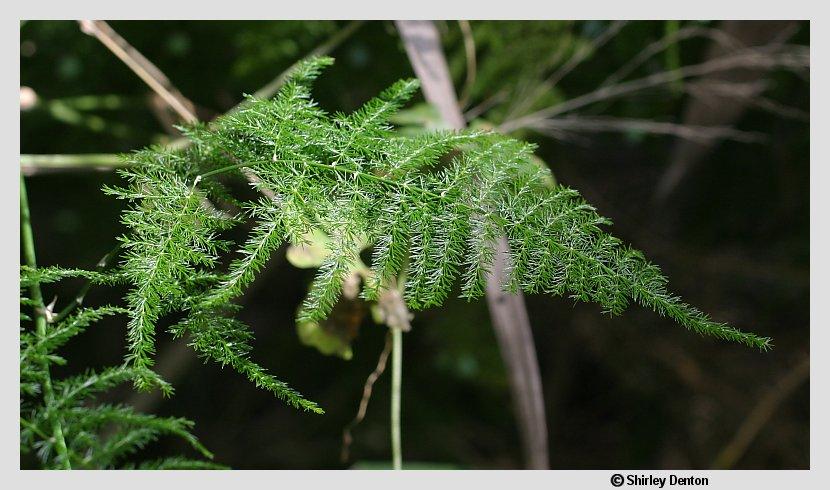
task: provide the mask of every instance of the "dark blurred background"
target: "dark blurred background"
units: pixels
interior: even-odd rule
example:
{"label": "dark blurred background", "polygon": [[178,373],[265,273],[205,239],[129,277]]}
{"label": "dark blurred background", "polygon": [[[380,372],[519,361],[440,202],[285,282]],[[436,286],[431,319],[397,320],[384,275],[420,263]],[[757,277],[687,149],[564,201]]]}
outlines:
{"label": "dark blurred background", "polygon": [[[749,46],[763,46],[755,56],[781,56],[773,61],[686,77],[584,106],[563,119],[514,130],[513,135],[538,143],[538,154],[559,181],[576,189],[615,223],[612,232],[646,253],[670,277],[672,289],[717,320],[774,338],[775,349],[765,353],[695,335],[645,309],[633,306],[621,317],[608,318],[595,306],[563,298],[527,297],[542,378],[553,469],[682,468],[809,469],[809,95],[809,71],[802,61],[810,41],[808,22],[437,22],[456,87],[473,126],[492,127],[607,86],[701,64]],[[169,400],[117,390],[110,398],[135,402],[141,409],[194,419],[196,435],[216,454],[216,461],[240,469],[299,469],[365,467],[389,460],[389,373],[377,381],[365,421],[355,429],[350,461],[340,462],[341,431],[355,415],[365,379],[375,367],[386,330],[364,317],[349,361],[325,355],[298,342],[293,316],[315,271],[291,267],[281,251],[245,298],[242,318],[256,330],[254,358],[327,411],[323,416],[299,413],[230,371],[202,362],[167,335],[159,335],[159,368],[177,388]],[[442,308],[416,313],[412,331],[404,336],[403,459],[444,468],[510,469],[525,466],[506,376],[485,303],[452,300]],[[96,39],[70,21],[31,21],[21,24],[21,150],[25,154],[118,153],[176,139],[175,118],[144,83]],[[194,105],[200,119],[208,120],[224,112],[350,24],[326,21],[119,21],[109,25],[155,64]],[[43,265],[90,268],[115,245],[122,203],[100,193],[101,186],[120,182],[114,171],[27,169],[38,260]],[[393,22],[365,22],[330,52],[337,62],[316,83],[314,97],[329,111],[351,111],[399,78],[414,76]],[[104,321],[66,346],[69,363],[58,375],[120,363],[125,351],[125,320]],[[189,451],[178,441],[163,440],[146,450],[149,457]],[[45,291],[46,300],[71,298],[80,283],[68,281]],[[123,290],[93,289],[89,304],[117,303]],[[435,119],[418,98],[409,114],[428,125]],[[718,135],[693,134],[703,126],[718,126]],[[619,80],[607,79],[625,66],[633,68]]]}

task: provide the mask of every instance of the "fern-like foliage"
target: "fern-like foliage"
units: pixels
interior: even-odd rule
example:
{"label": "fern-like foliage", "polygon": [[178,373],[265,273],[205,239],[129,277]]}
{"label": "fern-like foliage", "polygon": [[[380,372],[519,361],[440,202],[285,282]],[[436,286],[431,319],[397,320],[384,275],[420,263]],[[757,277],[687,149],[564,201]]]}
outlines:
{"label": "fern-like foliage", "polygon": [[[273,100],[254,100],[243,110],[220,118],[211,125],[188,128],[191,148],[176,151],[154,148],[128,156],[131,166],[122,172],[130,186],[109,191],[132,203],[122,218],[130,230],[122,239],[128,253],[121,270],[133,285],[129,298],[131,361],[133,368],[150,368],[157,321],[167,313],[182,311],[186,317],[171,329],[176,335],[191,335],[193,346],[204,356],[234,368],[296,407],[321,411],[250,360],[250,330],[233,317],[235,301],[282,243],[301,244],[312,230],[322,230],[329,238],[327,255],[301,308],[301,320],[325,319],[340,295],[343,280],[358,258],[360,242],[372,245],[372,281],[367,281],[361,294],[375,300],[381,287],[394,278],[405,277],[405,299],[412,310],[440,305],[458,285],[462,298],[480,298],[494,259],[495,240],[506,235],[510,246],[508,289],[557,295],[598,303],[609,314],[620,314],[631,302],[643,305],[697,333],[767,349],[771,340],[714,321],[667,290],[667,281],[658,268],[605,230],[609,223],[573,189],[551,185],[550,173],[532,160],[533,145],[488,132],[436,132],[414,137],[396,135],[387,121],[419,88],[416,80],[399,81],[353,114],[327,114],[310,98],[311,82],[332,59],[320,58],[301,65]],[[245,177],[266,197],[243,202],[240,214],[232,219],[222,218],[207,203],[226,201],[222,181],[228,176]],[[227,267],[218,267],[227,243],[217,239],[227,228],[244,219],[254,220],[254,227]],[[207,278],[197,284],[187,279],[198,276]]]}
{"label": "fern-like foliage", "polygon": [[[124,365],[96,372],[91,370],[77,376],[56,380],[49,373],[50,368],[68,362],[56,352],[71,339],[82,333],[92,324],[104,317],[128,313],[125,308],[105,306],[93,308],[81,308],[57,323],[50,324],[43,334],[39,334],[30,327],[32,315],[22,312],[20,340],[20,399],[21,453],[35,452],[45,469],[65,467],[53,431],[55,421],[59,422],[66,447],[65,453],[73,469],[135,468],[136,464],[126,459],[148,444],[165,435],[178,437],[186,441],[203,457],[212,458],[211,454],[190,431],[194,423],[183,418],[161,417],[140,413],[126,405],[95,404],[96,396],[120,384],[138,378],[146,380],[169,394],[171,388],[147,367]],[[120,282],[118,275],[54,267],[35,269],[22,266],[20,278],[21,290],[70,277],[83,277],[98,283]],[[142,464],[137,468],[172,469],[214,469],[223,467],[208,461],[175,457]],[[33,302],[21,294],[21,305],[28,308]],[[51,396],[46,396],[45,383],[49,383]]]}

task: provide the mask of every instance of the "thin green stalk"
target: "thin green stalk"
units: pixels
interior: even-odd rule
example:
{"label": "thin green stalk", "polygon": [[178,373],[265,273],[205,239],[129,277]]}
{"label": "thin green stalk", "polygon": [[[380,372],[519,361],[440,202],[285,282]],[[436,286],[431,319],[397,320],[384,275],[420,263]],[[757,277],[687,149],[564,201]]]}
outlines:
{"label": "thin green stalk", "polygon": [[20,161],[21,170],[27,175],[31,175],[37,172],[44,171],[77,170],[107,170],[115,168],[122,168],[126,167],[130,164],[120,156],[116,154],[21,154]]}
{"label": "thin green stalk", "polygon": [[226,166],[216,169],[201,174],[196,178],[200,181],[204,178],[237,169],[246,168],[250,167],[256,164],[255,162],[243,162],[245,163],[240,163]]}
{"label": "thin green stalk", "polygon": [[[358,178],[374,181],[390,187],[397,188],[402,187],[414,191],[431,198],[439,200],[450,200],[451,198],[446,196],[440,195],[405,182],[402,183],[394,180],[340,165],[332,164],[324,164],[312,161],[294,160],[278,160],[284,163],[301,163],[308,166],[330,172],[340,172]],[[252,167],[262,162],[244,162],[223,167],[209,171],[197,176],[195,184],[199,182],[204,178],[237,169]]]}
{"label": "thin green stalk", "polygon": [[[28,266],[33,269],[37,269],[33,234],[24,176],[21,173],[20,181],[21,235],[23,251]],[[71,466],[60,420],[54,413],[49,416],[58,459],[63,469],[71,469]],[[30,288],[31,299],[36,303],[34,314],[35,318],[36,334],[41,339],[46,336],[47,322],[42,294],[39,284],[35,282]],[[54,396],[49,368],[49,364],[44,355],[43,367],[45,374],[43,385],[44,398],[48,413],[54,401]]]}
{"label": "thin green stalk", "polygon": [[[678,41],[674,41],[665,49],[665,61],[668,70],[676,70],[681,67],[680,54],[680,47]],[[664,27],[665,33],[667,38],[675,38],[680,28],[680,23],[677,19],[665,21]],[[677,94],[683,91],[683,79],[679,78],[670,84],[673,91]]]}
{"label": "thin green stalk", "polygon": [[22,417],[20,417],[19,420],[20,424],[24,426],[40,437],[45,440],[49,439],[50,437],[39,429],[36,425],[31,423]]}
{"label": "thin green stalk", "polygon": [[402,470],[401,431],[401,424],[400,420],[401,408],[401,390],[402,368],[402,329],[397,327],[391,327],[393,344],[392,349],[392,383],[391,406],[391,434],[393,465],[393,469],[398,470]]}
{"label": "thin green stalk", "polygon": [[[76,308],[82,306],[85,297],[92,285],[92,280],[88,280],[76,295],[72,302],[68,304],[56,315],[52,318],[51,323],[58,323],[65,319]],[[105,270],[112,262],[120,250],[121,247],[119,243],[115,248],[106,254],[96,265],[96,271],[101,272]]]}

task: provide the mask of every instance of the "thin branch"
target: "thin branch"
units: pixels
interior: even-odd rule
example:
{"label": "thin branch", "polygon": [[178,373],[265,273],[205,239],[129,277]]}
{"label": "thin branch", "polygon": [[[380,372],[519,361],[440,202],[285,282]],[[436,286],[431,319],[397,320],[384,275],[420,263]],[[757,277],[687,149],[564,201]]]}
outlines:
{"label": "thin branch", "polygon": [[391,352],[392,346],[392,335],[390,330],[386,336],[385,345],[378,359],[376,367],[372,373],[368,376],[364,385],[362,396],[356,416],[343,430],[343,438],[341,454],[341,461],[344,463],[348,462],[349,456],[349,451],[353,440],[351,432],[354,428],[362,422],[365,417],[369,401],[371,397],[374,384],[380,377],[386,369],[388,358]]}
{"label": "thin branch", "polygon": [[[54,393],[51,379],[49,362],[47,356],[43,356],[42,367],[44,374],[42,384],[44,401],[47,412],[58,459],[62,469],[71,469],[71,465],[60,418],[49,410],[54,405]],[[24,178],[21,173],[20,180],[20,213],[22,249],[27,265],[33,269],[37,269],[37,265],[33,233],[27,192]],[[34,314],[36,334],[39,339],[46,337],[47,329],[46,309],[43,302],[42,292],[38,282],[34,282],[30,287],[31,300],[35,303]]]}
{"label": "thin branch", "polygon": [[749,414],[744,418],[742,423],[730,441],[720,452],[711,465],[715,469],[728,469],[734,466],[745,453],[752,442],[766,425],[778,409],[809,377],[809,357],[805,357],[789,371],[773,386],[764,394]]}
{"label": "thin branch", "polygon": [[710,39],[714,42],[730,48],[737,49],[744,46],[738,40],[719,29],[710,28],[698,26],[689,26],[668,34],[662,38],[650,44],[643,49],[633,58],[613,73],[600,84],[600,88],[615,84],[623,79],[649,59],[672,45],[681,41],[697,37],[702,37]]}
{"label": "thin branch", "polygon": [[403,331],[401,328],[391,327],[392,343],[392,382],[391,405],[391,435],[393,470],[402,470],[401,429],[401,392],[402,370],[402,343]]}
{"label": "thin branch", "polygon": [[754,99],[750,100],[751,104],[759,108],[777,116],[796,120],[804,122],[809,122],[810,118],[809,112],[776,101],[766,97],[761,96]]}
{"label": "thin branch", "polygon": [[[755,66],[747,66],[740,70],[729,70],[718,73],[708,73],[699,80],[705,82],[712,80],[714,90],[705,93],[703,100],[699,98],[692,99],[684,110],[684,121],[691,124],[724,125],[737,121],[748,106],[755,105],[768,81],[764,79],[765,74],[777,65],[768,63]],[[797,28],[797,23],[789,21],[775,21],[759,24],[754,28],[745,28],[746,24],[735,21],[724,21],[722,29],[745,44],[754,47],[743,51],[760,53],[761,58],[767,53],[799,56],[807,53],[802,62],[805,67],[809,66],[809,48],[788,47],[784,42],[794,33],[793,27]],[[653,200],[663,203],[693,167],[700,163],[705,154],[712,149],[712,145],[691,144],[687,142],[681,142],[676,145],[669,165],[665,168],[656,185]],[[706,60],[713,60],[723,59],[724,48],[718,45],[711,45],[706,54]],[[797,75],[802,70],[791,70]],[[766,43],[757,48],[758,43]]]}
{"label": "thin branch", "polygon": [[536,87],[532,94],[527,95],[521,99],[520,103],[509,111],[509,117],[512,118],[515,114],[524,112],[533,106],[542,96],[545,92],[550,90],[557,85],[569,74],[590,56],[616,36],[627,23],[627,21],[614,21],[602,34],[588,42],[576,51],[572,56],[544,81]]}
{"label": "thin branch", "polygon": [[686,90],[693,97],[706,101],[713,100],[716,104],[719,98],[726,97],[744,99],[749,99],[757,97],[767,89],[769,85],[769,81],[762,79],[746,82],[722,80],[705,79],[688,82]]}
{"label": "thin branch", "polygon": [[[72,302],[68,304],[56,315],[51,318],[50,323],[58,323],[64,319],[76,308],[82,305],[85,297],[92,285],[92,281],[88,280],[76,295]],[[121,245],[119,244],[100,259],[96,266],[96,271],[101,272],[107,269],[114,261],[120,251]]]}
{"label": "thin branch", "polygon": [[[104,171],[129,166],[116,154],[57,154],[55,155],[21,155],[21,167],[24,175],[31,175],[44,171],[55,171],[84,169]],[[328,54],[354,33],[365,21],[352,21],[323,43],[311,51],[303,58],[281,73],[271,82],[254,93],[257,98],[267,98],[271,96],[279,89],[293,69],[303,60],[316,56]],[[179,138],[170,143],[171,147],[180,148],[189,145],[190,141],[186,138]],[[136,51],[135,53],[157,72],[161,79],[168,80],[157,68]],[[247,104],[247,100],[232,108],[229,112],[237,111]],[[168,101],[167,97],[161,99]],[[21,88],[21,94],[25,91]]]}
{"label": "thin branch", "polygon": [[20,156],[20,163],[22,172],[26,175],[32,175],[44,171],[81,170],[93,170],[106,171],[116,168],[121,168],[129,165],[118,154],[24,154]]}
{"label": "thin branch", "polygon": [[21,425],[25,426],[28,429],[44,440],[48,440],[52,437],[42,432],[38,427],[22,417],[20,417],[19,420]]}
{"label": "thin branch", "polygon": [[653,134],[669,135],[700,142],[707,142],[720,139],[725,139],[748,143],[759,142],[765,140],[765,134],[743,131],[726,126],[699,126],[665,122],[659,122],[646,119],[641,119],[606,117],[595,117],[569,116],[569,117],[541,120],[528,127],[547,134],[554,135],[556,131],[597,132],[622,132],[635,131]]}
{"label": "thin branch", "polygon": [[[537,83],[534,86],[535,80],[531,77],[521,78],[517,81],[516,88],[507,109],[503,120],[509,120],[523,114],[528,110],[530,106],[527,102],[532,97],[541,96],[539,95],[549,88]],[[566,37],[567,42],[559,42],[557,48],[549,58],[541,64],[540,76],[549,69],[554,67],[560,64],[574,41],[570,38]],[[507,86],[501,90],[507,90]]]}
{"label": "thin branch", "polygon": [[460,107],[466,107],[476,78],[477,70],[476,47],[475,40],[470,23],[466,20],[459,20],[458,23],[461,30],[465,49],[466,67],[466,76],[464,86],[462,90],[459,103]]}
{"label": "thin branch", "polygon": [[739,52],[714,59],[698,64],[661,72],[639,79],[599,88],[593,91],[520,118],[505,122],[497,129],[502,132],[509,132],[570,111],[598,102],[614,98],[673,82],[677,80],[740,68],[774,68],[778,67],[798,70],[809,66],[809,49],[797,46],[787,50],[780,46],[773,46],[772,49],[760,48],[748,48]]}
{"label": "thin branch", "polygon": [[468,123],[489,110],[490,109],[507,99],[508,93],[506,89],[502,89],[486,99],[476,106],[466,111],[463,116],[466,122]]}
{"label": "thin branch", "polygon": [[698,81],[687,84],[687,92],[691,95],[704,101],[709,101],[713,104],[717,104],[720,97],[730,97],[739,99],[760,109],[778,116],[803,121],[809,121],[809,113],[801,109],[778,102],[762,95],[769,85],[769,80],[760,80],[752,82],[733,82],[722,80],[708,80],[706,81]]}
{"label": "thin branch", "polygon": [[[196,115],[192,112],[193,104],[180,93],[160,70],[130,45],[104,21],[93,21],[83,20],[79,22],[83,31],[96,37],[126,64],[166,102],[189,123],[194,123],[198,121]],[[255,185],[259,183],[258,179],[250,170],[244,169],[243,173],[251,183]],[[213,210],[217,209],[205,196],[202,200],[204,206]],[[270,191],[262,190],[263,194],[270,198],[274,197]],[[189,144],[189,140],[184,138],[184,145]]]}
{"label": "thin branch", "polygon": [[177,90],[166,76],[153,64],[116,32],[104,21],[82,20],[79,23],[83,32],[98,39],[131,69],[174,110],[187,122],[192,123],[198,120],[194,112],[194,105]]}
{"label": "thin branch", "polygon": [[572,57],[547,79],[543,84],[550,87],[554,87],[592,54],[616,36],[627,23],[627,21],[614,21],[601,35],[581,47]]}

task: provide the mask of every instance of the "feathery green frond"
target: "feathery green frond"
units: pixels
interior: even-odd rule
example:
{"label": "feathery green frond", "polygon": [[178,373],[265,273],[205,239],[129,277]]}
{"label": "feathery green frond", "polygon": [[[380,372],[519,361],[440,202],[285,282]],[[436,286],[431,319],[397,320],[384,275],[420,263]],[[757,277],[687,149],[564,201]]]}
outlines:
{"label": "feathery green frond", "polygon": [[190,346],[196,350],[202,358],[212,360],[224,367],[228,365],[238,372],[244,375],[257,386],[271,392],[279,398],[294,407],[316,413],[324,413],[314,402],[307,400],[283,382],[279,380],[249,358],[251,349],[250,342],[252,335],[250,329],[243,322],[226,316],[223,311],[206,308],[193,311],[185,320],[172,328],[173,333],[178,336],[186,332],[191,336]]}
{"label": "feathery green frond", "polygon": [[[108,189],[109,193],[140,204],[122,215],[122,221],[131,231],[130,236],[121,238],[125,254],[122,266],[123,275],[135,286],[126,296],[130,312],[128,327],[130,352],[127,359],[138,368],[150,368],[153,364],[155,325],[160,316],[180,306],[187,296],[186,283],[191,278],[216,266],[218,252],[225,250],[227,244],[218,238],[219,233],[232,225],[233,221],[207,205],[203,193],[174,170],[181,166],[182,156],[148,151],[135,153],[132,157],[135,167],[120,172],[130,182],[127,188]],[[148,387],[142,378],[137,378],[137,387]]]}
{"label": "feathery green frond", "polygon": [[[58,380],[49,375],[49,366],[67,363],[57,352],[66,342],[85,331],[93,323],[115,314],[129,314],[132,310],[111,306],[79,309],[59,321],[46,325],[44,332],[21,328],[20,376],[21,380],[20,415],[20,440],[22,453],[34,450],[45,468],[63,468],[67,458],[71,468],[82,469],[114,468],[139,449],[163,436],[174,436],[183,440],[204,457],[213,458],[211,454],[191,432],[194,423],[183,418],[161,417],[138,413],[128,406],[100,404],[95,402],[98,395],[116,386],[139,378],[169,394],[173,389],[155,373],[146,367],[122,366],[105,369],[99,372],[89,370],[83,374]],[[101,280],[102,274],[52,267],[41,269],[21,268],[21,283],[47,283],[70,277],[83,277],[93,281]],[[60,420],[65,447],[66,459],[61,458],[51,429],[53,420]],[[209,463],[191,463],[193,469],[214,467]],[[181,461],[181,466],[188,466],[187,459],[177,458],[170,462]],[[21,306],[31,306],[28,301],[22,301]],[[47,393],[43,385],[51,387]],[[108,276],[103,282],[110,283]]]}
{"label": "feathery green frond", "polygon": [[[509,279],[504,288],[562,296],[597,303],[609,314],[621,314],[632,302],[645,306],[695,332],[766,349],[771,340],[716,322],[668,291],[666,279],[656,266],[607,232],[609,223],[574,190],[554,183],[548,170],[534,161],[533,146],[490,132],[435,132],[412,137],[395,133],[388,120],[417,91],[417,80],[400,81],[350,115],[325,113],[311,98],[310,84],[331,59],[321,58],[301,64],[273,100],[253,100],[244,108],[188,133],[194,145],[185,150],[150,149],[133,155],[130,169],[123,172],[130,182],[128,189],[110,191],[132,202],[122,219],[130,230],[123,240],[128,253],[121,272],[134,285],[127,299],[130,309],[130,360],[135,367],[151,368],[155,325],[164,314],[182,311],[187,317],[172,330],[179,335],[190,334],[192,344],[203,356],[232,367],[293,405],[317,411],[317,407],[268,374],[250,359],[250,332],[232,318],[234,304],[282,243],[301,244],[314,229],[327,235],[327,253],[300,311],[301,320],[319,320],[327,316],[340,295],[346,275],[357,261],[361,243],[372,245],[371,280],[365,281],[362,294],[367,299],[377,298],[380,288],[405,274],[404,298],[413,310],[442,304],[456,289],[467,300],[481,297],[495,257],[496,240],[504,236],[509,242]],[[224,179],[245,176],[266,198],[241,203],[254,227],[226,268],[219,266],[225,248],[218,236],[237,220],[221,219],[207,205]],[[213,274],[197,286],[182,286],[192,274]]]}
{"label": "feathery green frond", "polygon": [[46,284],[55,282],[67,278],[84,278],[96,284],[110,285],[123,283],[124,279],[116,273],[111,273],[91,271],[79,269],[69,269],[55,266],[33,269],[26,265],[20,265],[20,287],[25,288],[35,284]]}
{"label": "feathery green frond", "polygon": [[[112,388],[125,382],[139,377],[150,380],[154,380],[157,386],[165,383],[155,373],[145,368],[136,368],[125,366],[120,366],[103,369],[100,373],[90,370],[82,374],[63,379],[54,383],[55,395],[54,409],[58,409],[75,405],[101,392]],[[172,389],[168,387],[166,388],[168,392]]]}
{"label": "feathery green frond", "polygon": [[195,424],[190,420],[172,417],[158,417],[153,415],[137,413],[130,407],[122,405],[99,405],[94,407],[76,406],[64,413],[64,418],[70,427],[69,436],[75,431],[99,430],[112,425],[118,426],[123,432],[118,436],[110,436],[95,456],[99,465],[108,466],[113,464],[121,457],[125,456],[164,435],[172,435],[185,441],[195,450],[208,459],[214,456],[189,432]]}

